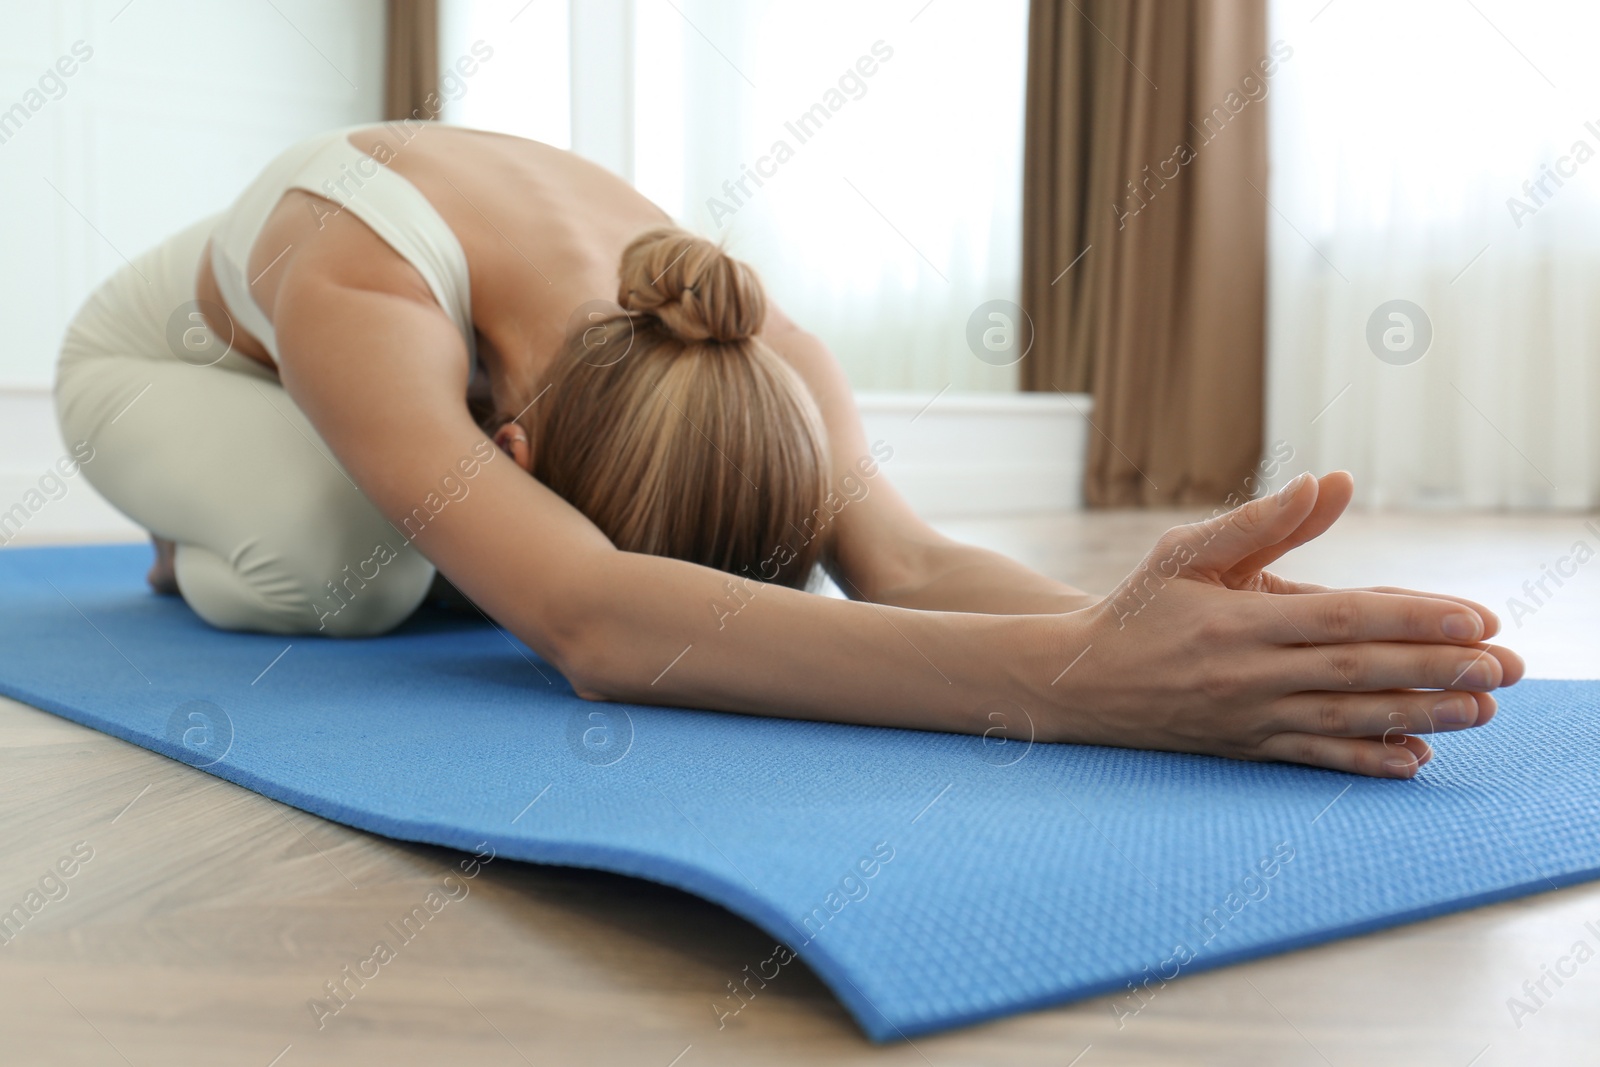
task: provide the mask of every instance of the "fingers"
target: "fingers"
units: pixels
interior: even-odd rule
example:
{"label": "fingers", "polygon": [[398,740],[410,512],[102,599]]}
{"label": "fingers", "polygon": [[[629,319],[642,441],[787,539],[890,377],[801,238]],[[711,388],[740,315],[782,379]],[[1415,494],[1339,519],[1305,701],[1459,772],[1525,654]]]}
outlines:
{"label": "fingers", "polygon": [[1416,767],[1412,770],[1413,774],[1432,759],[1434,754],[1430,744],[1420,737],[1391,735],[1386,738],[1375,738],[1369,739],[1384,744],[1388,750],[1386,762],[1402,761],[1408,751],[1416,761]]}
{"label": "fingers", "polygon": [[1341,738],[1291,732],[1273,735],[1259,746],[1257,751],[1263,758],[1321,767],[1374,777],[1404,779],[1412,778],[1431,757],[1431,749],[1422,739],[1411,737],[1396,737],[1389,743],[1373,738]]}
{"label": "fingers", "polygon": [[1422,738],[1414,736],[1389,734],[1385,737],[1368,738],[1367,740],[1383,744],[1386,748],[1386,762],[1391,761],[1403,760],[1408,752],[1416,762],[1413,774],[1432,759],[1434,754],[1430,744]]}
{"label": "fingers", "polygon": [[1367,592],[1448,601],[1466,608],[1477,614],[1485,625],[1484,639],[1494,638],[1501,630],[1500,619],[1494,611],[1476,601],[1448,594],[1393,587],[1360,587],[1344,590],[1316,584],[1289,580],[1270,572],[1263,571],[1230,584],[1235,588],[1281,595],[1303,595],[1312,593],[1349,592]]}
{"label": "fingers", "polygon": [[1473,610],[1485,623],[1485,639],[1491,638],[1500,632],[1501,625],[1498,615],[1487,607],[1477,602],[1452,595],[1392,587],[1369,587],[1365,591],[1407,596],[1432,598],[1451,601]]}
{"label": "fingers", "polygon": [[1315,508],[1318,493],[1317,482],[1307,474],[1297,477],[1278,493],[1252,501],[1223,515],[1172,530],[1162,538],[1155,551],[1163,569],[1174,569],[1216,581],[1252,555],[1279,543],[1292,534]]}
{"label": "fingers", "polygon": [[1486,635],[1485,623],[1476,613],[1451,600],[1355,590],[1308,593],[1289,596],[1260,594],[1266,610],[1264,618],[1271,638],[1285,644],[1303,643],[1320,644],[1383,641],[1445,642],[1476,646]]}
{"label": "fingers", "polygon": [[1284,731],[1336,737],[1387,738],[1392,744],[1405,735],[1458,731],[1483,725],[1492,719],[1498,706],[1493,696],[1485,693],[1413,690],[1377,693],[1306,692],[1287,695],[1273,706],[1279,723]]}
{"label": "fingers", "polygon": [[1512,650],[1499,646],[1480,644],[1478,648],[1487,655],[1492,656],[1499,662],[1502,670],[1501,687],[1515,685],[1525,677],[1526,667],[1524,659]]}
{"label": "fingers", "polygon": [[1335,523],[1348,506],[1353,495],[1354,481],[1349,473],[1340,471],[1321,477],[1314,506],[1304,520],[1282,540],[1257,550],[1233,566],[1223,577],[1225,583],[1236,587],[1292,550],[1322,535]]}
{"label": "fingers", "polygon": [[[1423,738],[1408,736],[1397,740],[1417,757],[1419,767],[1428,763],[1432,759],[1434,754],[1431,745]],[[1391,737],[1386,743],[1391,744],[1397,739]]]}
{"label": "fingers", "polygon": [[1280,685],[1289,678],[1297,691],[1372,692],[1401,689],[1435,689],[1485,693],[1509,684],[1508,677],[1520,677],[1521,657],[1496,646],[1454,648],[1450,646],[1397,643],[1319,645],[1282,651],[1276,658],[1273,679],[1263,679],[1265,686]]}

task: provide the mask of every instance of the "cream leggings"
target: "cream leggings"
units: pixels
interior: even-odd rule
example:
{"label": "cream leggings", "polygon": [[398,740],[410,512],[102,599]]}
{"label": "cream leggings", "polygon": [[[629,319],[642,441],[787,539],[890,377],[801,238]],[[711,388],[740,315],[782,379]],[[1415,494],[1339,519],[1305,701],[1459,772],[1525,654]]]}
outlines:
{"label": "cream leggings", "polygon": [[81,470],[98,491],[127,516],[157,536],[176,542],[176,578],[185,601],[206,621],[219,628],[284,634],[369,635],[383,633],[408,618],[428,592],[435,570],[359,491],[268,368],[237,353],[199,324],[193,288],[197,265],[214,220],[207,219],[171,237],[117,272],[93,294],[71,324],[63,343],[55,391],[60,428],[69,446],[87,440],[94,454]]}

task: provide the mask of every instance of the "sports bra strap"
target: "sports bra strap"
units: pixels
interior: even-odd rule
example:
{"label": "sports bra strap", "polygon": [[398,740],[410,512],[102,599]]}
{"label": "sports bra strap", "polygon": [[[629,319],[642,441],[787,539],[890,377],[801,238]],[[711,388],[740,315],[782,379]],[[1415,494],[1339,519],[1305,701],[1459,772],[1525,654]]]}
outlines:
{"label": "sports bra strap", "polygon": [[412,183],[382,163],[400,152],[415,133],[391,123],[381,128],[397,142],[380,141],[371,156],[349,143],[348,135],[367,126],[338,130],[295,144],[275,159],[222,216],[212,236],[212,263],[218,286],[235,319],[278,359],[275,331],[251,294],[247,271],[259,234],[286,191],[303,190],[332,203],[315,207],[319,222],[348,209],[419,272],[438,303],[458,328],[469,351],[475,358],[468,263],[458,238],[428,200]]}

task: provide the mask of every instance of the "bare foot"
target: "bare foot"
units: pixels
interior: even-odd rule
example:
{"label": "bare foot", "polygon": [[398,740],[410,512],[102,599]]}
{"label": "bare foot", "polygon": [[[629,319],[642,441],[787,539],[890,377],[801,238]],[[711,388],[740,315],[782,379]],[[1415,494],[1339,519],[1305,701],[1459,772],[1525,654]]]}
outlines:
{"label": "bare foot", "polygon": [[152,536],[152,540],[155,551],[155,559],[147,575],[147,581],[154,592],[163,595],[180,595],[175,573],[175,542]]}

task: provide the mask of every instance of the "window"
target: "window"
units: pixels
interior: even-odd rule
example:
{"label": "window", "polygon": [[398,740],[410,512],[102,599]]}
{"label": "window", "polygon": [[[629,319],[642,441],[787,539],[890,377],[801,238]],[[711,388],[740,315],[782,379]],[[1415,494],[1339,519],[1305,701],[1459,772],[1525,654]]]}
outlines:
{"label": "window", "polygon": [[[1020,269],[1020,199],[1027,4],[1022,0],[986,4],[910,3],[866,5],[836,0],[797,3],[709,0],[616,0],[572,8],[553,0],[535,0],[512,19],[518,5],[457,2],[447,5],[446,54],[480,37],[496,49],[494,65],[446,110],[447,119],[585,148],[596,131],[562,126],[561,113],[628,125],[626,148],[605,159],[684,225],[721,241],[760,270],[773,297],[791,316],[829,341],[858,389],[918,391],[1015,389],[1016,369],[983,363],[967,347],[967,319],[987,299],[1017,299]],[[584,33],[595,12],[619,12],[620,33]],[[555,72],[571,70],[570,94],[564,96]],[[581,55],[563,50],[561,41],[577,41]],[[632,88],[610,83],[619,69]]]}
{"label": "window", "polygon": [[[1600,226],[1600,111],[1592,107],[1600,74],[1587,53],[1600,28],[1600,8],[1585,2],[1532,3],[1341,0],[1331,4],[1274,0],[1274,34],[1295,49],[1272,82],[1272,132],[1269,438],[1295,446],[1297,467],[1352,469],[1364,504],[1415,507],[1593,507],[1600,502]],[[1410,306],[1393,319],[1395,300]]]}

